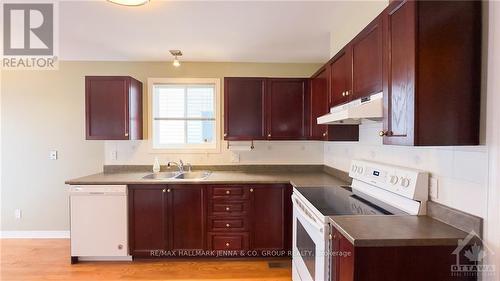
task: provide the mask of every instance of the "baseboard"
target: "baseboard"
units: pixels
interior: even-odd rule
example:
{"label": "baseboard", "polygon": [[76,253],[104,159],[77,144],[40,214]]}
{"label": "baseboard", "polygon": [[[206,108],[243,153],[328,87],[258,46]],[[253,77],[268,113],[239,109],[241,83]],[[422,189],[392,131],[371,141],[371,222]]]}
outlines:
{"label": "baseboard", "polygon": [[5,239],[69,239],[70,237],[70,231],[0,231],[0,238]]}
{"label": "baseboard", "polygon": [[78,261],[133,261],[133,260],[132,256],[104,256],[100,257],[78,257]]}

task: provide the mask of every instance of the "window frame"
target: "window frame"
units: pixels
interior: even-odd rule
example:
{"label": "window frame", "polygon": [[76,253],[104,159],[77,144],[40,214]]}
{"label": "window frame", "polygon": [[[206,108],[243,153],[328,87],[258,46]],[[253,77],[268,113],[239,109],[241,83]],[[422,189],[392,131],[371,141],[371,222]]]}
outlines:
{"label": "window frame", "polygon": [[[221,131],[221,109],[220,78],[148,78],[148,138],[150,150],[151,153],[167,153],[171,154],[178,153],[220,153],[220,149],[221,141],[220,137]],[[160,84],[168,84],[173,85],[177,84],[181,85],[192,84],[199,84],[201,85],[214,84],[214,100],[215,110],[214,114],[215,120],[215,134],[214,136],[215,146],[207,147],[207,145],[201,144],[202,145],[194,144],[189,145],[185,144],[179,145],[179,148],[155,148],[154,145],[154,106],[153,102],[154,92],[154,86]]]}

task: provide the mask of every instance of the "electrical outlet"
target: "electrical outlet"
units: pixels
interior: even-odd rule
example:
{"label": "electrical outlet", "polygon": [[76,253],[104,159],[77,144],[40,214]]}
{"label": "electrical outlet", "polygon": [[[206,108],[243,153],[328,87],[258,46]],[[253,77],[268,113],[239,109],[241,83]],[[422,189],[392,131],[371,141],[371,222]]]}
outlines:
{"label": "electrical outlet", "polygon": [[236,152],[231,152],[231,162],[234,163],[239,163],[240,161],[240,154]]}
{"label": "electrical outlet", "polygon": [[430,177],[429,180],[429,195],[431,199],[438,199],[439,193],[438,183],[438,179],[434,177]]}
{"label": "electrical outlet", "polygon": [[116,150],[112,150],[111,153],[111,159],[114,160],[118,160],[118,151]]}
{"label": "electrical outlet", "polygon": [[50,150],[49,153],[48,159],[51,160],[57,160],[58,158],[58,154],[57,150]]}
{"label": "electrical outlet", "polygon": [[22,214],[21,209],[15,209],[14,216],[15,214],[15,219],[18,220],[20,220],[22,216]]}

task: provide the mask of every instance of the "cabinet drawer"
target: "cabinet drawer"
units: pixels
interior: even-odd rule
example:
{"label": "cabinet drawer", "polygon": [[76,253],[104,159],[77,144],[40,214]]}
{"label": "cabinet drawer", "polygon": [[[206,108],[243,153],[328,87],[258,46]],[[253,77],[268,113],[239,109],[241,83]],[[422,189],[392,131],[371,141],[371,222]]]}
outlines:
{"label": "cabinet drawer", "polygon": [[229,200],[233,199],[235,200],[248,199],[249,197],[250,188],[248,187],[240,186],[236,186],[230,185],[232,186],[220,186],[212,187],[211,191],[211,195],[212,199],[229,199]]}
{"label": "cabinet drawer", "polygon": [[209,235],[210,239],[209,243],[211,250],[241,250],[248,249],[249,241],[247,233],[242,233],[238,234],[234,234],[226,235],[215,234]]}
{"label": "cabinet drawer", "polygon": [[212,201],[210,205],[209,212],[211,215],[216,216],[239,216],[247,214],[249,209],[249,202],[222,202]]}
{"label": "cabinet drawer", "polygon": [[244,231],[248,230],[248,219],[244,218],[223,219],[221,218],[209,218],[208,223],[208,227],[210,231],[229,232],[240,231]]}

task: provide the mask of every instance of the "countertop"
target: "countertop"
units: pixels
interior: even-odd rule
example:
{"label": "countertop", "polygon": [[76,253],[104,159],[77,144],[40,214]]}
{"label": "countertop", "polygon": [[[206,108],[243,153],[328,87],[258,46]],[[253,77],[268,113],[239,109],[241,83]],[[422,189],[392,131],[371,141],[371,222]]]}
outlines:
{"label": "countertop", "polygon": [[143,179],[142,177],[151,173],[142,172],[120,173],[99,173],[66,181],[65,183],[71,185],[94,185],[117,184],[187,184],[198,183],[202,184],[207,183],[290,183],[297,187],[324,187],[345,185],[345,182],[324,172],[252,172],[230,171],[214,171],[207,179],[201,180],[149,179]]}
{"label": "countertop", "polygon": [[[331,216],[330,220],[334,227],[356,247],[408,246],[457,245],[457,240],[466,237],[467,233],[427,216]],[[202,184],[219,183],[290,183],[296,187],[330,187],[334,188],[346,184],[346,182],[325,172],[319,171],[298,172],[292,171],[277,171],[271,172],[251,171],[215,171],[206,179],[202,180],[146,179],[141,178],[149,173],[141,172],[99,173],[66,181],[66,184],[73,185],[140,184],[187,184],[198,183]]]}
{"label": "countertop", "polygon": [[458,239],[464,239],[468,234],[458,229],[427,216],[409,216],[373,215],[375,216],[331,216],[330,221],[337,230],[356,247],[375,247],[406,246],[439,246],[457,245]]}

